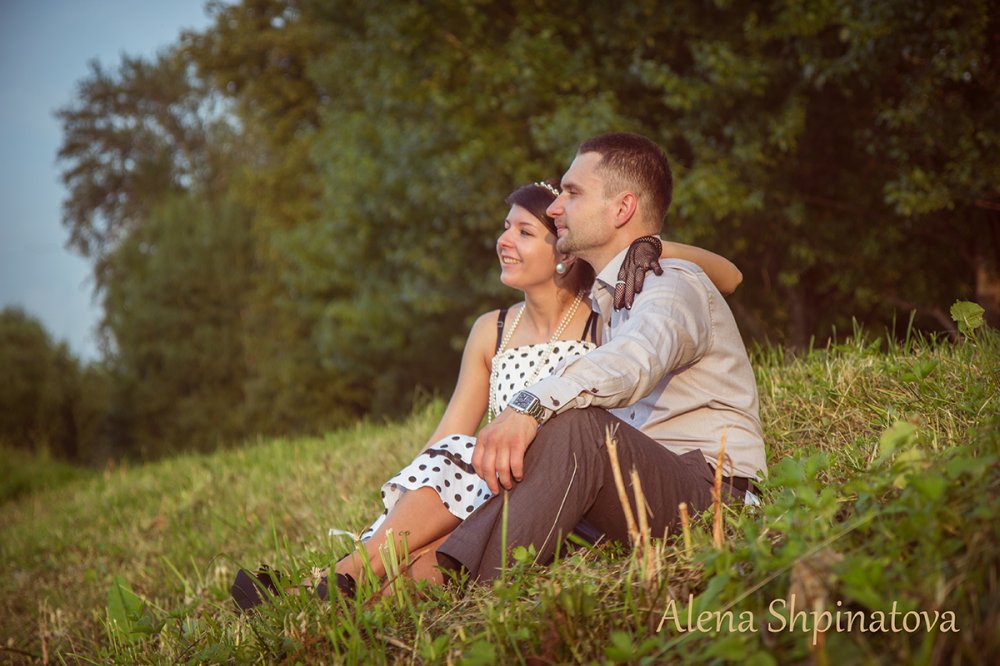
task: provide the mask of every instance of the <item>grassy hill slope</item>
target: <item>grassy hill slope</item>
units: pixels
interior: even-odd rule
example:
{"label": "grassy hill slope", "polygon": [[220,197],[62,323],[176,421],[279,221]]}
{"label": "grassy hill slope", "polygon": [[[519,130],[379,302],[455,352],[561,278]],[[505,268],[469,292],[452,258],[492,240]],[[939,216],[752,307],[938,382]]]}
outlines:
{"label": "grassy hill slope", "polygon": [[[385,599],[328,607],[303,596],[284,598],[257,618],[237,617],[229,603],[228,586],[237,568],[267,562],[299,577],[349,549],[347,539],[327,536],[330,527],[359,531],[379,510],[379,484],[420,448],[442,410],[438,402],[395,424],[363,424],[321,438],[263,441],[209,455],[185,456],[138,467],[122,467],[0,504],[0,661],[55,660],[106,663],[351,662],[550,663],[584,661],[716,663],[729,658],[763,665],[813,659],[819,663],[995,663],[1000,645],[1000,333],[980,330],[976,339],[952,345],[915,340],[897,347],[862,339],[794,359],[773,348],[754,355],[771,471],[762,510],[726,511],[723,548],[713,545],[710,515],[696,518],[687,540],[652,541],[649,554],[610,547],[579,550],[550,569],[531,569],[524,553],[516,553],[510,573],[500,584],[459,594],[451,590],[418,590],[403,584]],[[797,617],[788,606],[795,593]]]}

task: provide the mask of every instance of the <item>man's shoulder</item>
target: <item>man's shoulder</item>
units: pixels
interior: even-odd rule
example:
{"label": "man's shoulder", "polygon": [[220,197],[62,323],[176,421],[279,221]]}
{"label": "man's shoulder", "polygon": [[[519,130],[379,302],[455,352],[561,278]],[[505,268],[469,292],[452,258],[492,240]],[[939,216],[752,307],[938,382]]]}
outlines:
{"label": "man's shoulder", "polygon": [[684,259],[660,259],[660,265],[663,270],[660,276],[649,270],[645,277],[643,292],[646,292],[646,284],[650,287],[651,291],[664,291],[688,293],[692,295],[697,294],[707,294],[710,290],[711,282],[700,266]]}
{"label": "man's shoulder", "polygon": [[[660,260],[660,265],[664,270],[662,275],[657,277],[665,279],[667,284],[672,283],[684,283],[691,289],[708,297],[716,295],[721,296],[714,284],[702,268],[694,263],[683,259],[671,258]],[[654,277],[651,272],[646,279]]]}
{"label": "man's shoulder", "polygon": [[651,271],[646,273],[641,292],[636,294],[631,311],[632,315],[675,317],[686,312],[690,317],[710,319],[709,313],[711,309],[712,296],[701,276],[703,271],[695,265],[684,260],[661,260],[662,273],[658,275]]}
{"label": "man's shoulder", "polygon": [[687,260],[675,258],[669,258],[667,259],[660,259],[660,265],[664,270],[664,274],[669,273],[678,279],[682,278],[701,282],[703,278],[707,278],[707,275],[699,265]]}

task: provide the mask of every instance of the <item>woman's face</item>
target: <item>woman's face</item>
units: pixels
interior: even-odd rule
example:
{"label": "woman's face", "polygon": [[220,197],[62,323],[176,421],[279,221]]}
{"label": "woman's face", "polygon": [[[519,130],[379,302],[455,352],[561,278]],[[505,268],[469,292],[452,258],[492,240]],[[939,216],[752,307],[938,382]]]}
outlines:
{"label": "woman's face", "polygon": [[498,238],[496,247],[501,267],[501,281],[508,286],[521,289],[548,281],[553,279],[558,256],[555,247],[556,238],[543,223],[526,209],[515,204],[511,208],[504,222],[504,231]]}

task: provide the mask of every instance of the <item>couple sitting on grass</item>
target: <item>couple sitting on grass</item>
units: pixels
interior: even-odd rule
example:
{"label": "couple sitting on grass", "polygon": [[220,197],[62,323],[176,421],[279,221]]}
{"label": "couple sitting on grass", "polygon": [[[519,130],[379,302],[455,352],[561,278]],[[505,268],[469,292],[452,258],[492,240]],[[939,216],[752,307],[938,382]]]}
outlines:
{"label": "couple sitting on grass", "polygon": [[[648,506],[651,534],[664,535],[676,530],[681,502],[697,512],[710,506],[720,443],[725,440],[723,488],[732,501],[750,500],[753,481],[767,471],[755,380],[736,323],[721,293],[731,293],[742,280],[738,269],[718,254],[658,239],[672,195],[672,177],[666,156],[656,144],[638,134],[610,133],[583,142],[558,189],[544,181],[519,188],[505,200],[511,207],[496,245],[503,283],[524,292],[524,303],[480,316],[470,330],[454,395],[423,453],[382,487],[385,512],[362,536],[361,548],[340,559],[315,590],[322,599],[332,593],[353,596],[362,575],[386,576],[380,550],[392,538],[397,551],[412,554],[405,570],[415,579],[441,583],[453,572],[464,572],[469,580],[490,581],[500,574],[505,548],[534,546],[538,563],[552,560],[561,541],[575,531],[588,539],[628,541],[628,530],[605,441],[607,429],[614,428],[621,470],[636,470]],[[231,592],[243,610],[262,602],[258,587],[277,590],[269,574],[240,572]],[[488,424],[474,436],[485,412]]]}

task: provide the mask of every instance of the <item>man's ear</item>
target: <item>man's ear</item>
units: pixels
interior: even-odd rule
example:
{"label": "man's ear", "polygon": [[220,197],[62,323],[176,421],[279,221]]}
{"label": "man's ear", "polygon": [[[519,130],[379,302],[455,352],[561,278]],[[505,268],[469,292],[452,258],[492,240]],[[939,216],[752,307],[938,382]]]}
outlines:
{"label": "man's ear", "polygon": [[638,199],[636,195],[628,190],[618,195],[616,202],[617,208],[615,218],[615,229],[620,228],[627,224],[636,215],[638,203]]}

